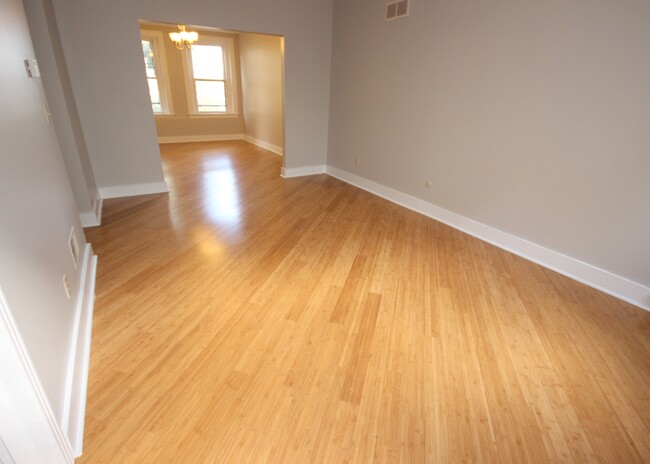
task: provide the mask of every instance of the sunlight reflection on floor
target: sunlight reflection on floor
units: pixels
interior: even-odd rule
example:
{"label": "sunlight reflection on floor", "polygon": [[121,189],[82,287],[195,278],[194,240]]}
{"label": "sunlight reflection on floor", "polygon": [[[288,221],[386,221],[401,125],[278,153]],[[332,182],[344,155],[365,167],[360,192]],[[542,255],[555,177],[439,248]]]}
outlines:
{"label": "sunlight reflection on floor", "polygon": [[203,208],[207,218],[216,225],[227,226],[230,231],[234,229],[239,230],[241,218],[239,186],[230,159],[224,157],[205,161],[202,181],[203,199]]}

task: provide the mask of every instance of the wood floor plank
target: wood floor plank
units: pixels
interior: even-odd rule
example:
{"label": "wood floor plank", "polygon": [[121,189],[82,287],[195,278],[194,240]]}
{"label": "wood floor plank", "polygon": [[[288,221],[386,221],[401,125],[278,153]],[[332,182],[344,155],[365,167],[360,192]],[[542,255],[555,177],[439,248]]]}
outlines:
{"label": "wood floor plank", "polygon": [[78,463],[397,463],[650,462],[650,314],[446,226],[325,175],[288,179],[280,178],[281,157],[242,141],[161,145],[161,153],[169,194],[105,200],[102,226],[85,230],[99,259],[84,451]]}

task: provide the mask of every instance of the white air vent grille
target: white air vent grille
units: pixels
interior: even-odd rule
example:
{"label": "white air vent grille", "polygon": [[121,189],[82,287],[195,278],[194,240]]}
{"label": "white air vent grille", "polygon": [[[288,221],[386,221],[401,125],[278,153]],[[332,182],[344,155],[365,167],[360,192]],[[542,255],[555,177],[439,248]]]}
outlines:
{"label": "white air vent grille", "polygon": [[386,15],[385,19],[388,21],[408,16],[409,10],[409,0],[400,0],[398,1],[391,2],[386,5]]}

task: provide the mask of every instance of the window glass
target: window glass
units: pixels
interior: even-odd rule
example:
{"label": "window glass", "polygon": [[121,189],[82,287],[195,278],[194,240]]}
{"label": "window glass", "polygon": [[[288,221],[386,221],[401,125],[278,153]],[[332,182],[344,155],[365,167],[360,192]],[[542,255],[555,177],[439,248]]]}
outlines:
{"label": "window glass", "polygon": [[183,55],[185,60],[188,89],[188,96],[190,100],[190,111],[195,114],[221,113],[226,114],[237,114],[237,88],[236,75],[234,71],[234,40],[230,38],[213,36],[204,36],[201,42],[195,45]]}
{"label": "window glass", "polygon": [[144,59],[145,66],[147,77],[156,77],[156,73],[154,56],[152,44],[150,40],[142,40],[142,44]]}
{"label": "window glass", "polygon": [[161,80],[161,70],[159,69],[160,63],[157,59],[157,44],[154,38],[144,38],[141,41],[148,86],[152,109],[155,114],[166,114],[169,110],[164,92],[164,84]]}
{"label": "window glass", "polygon": [[226,95],[226,86],[224,60],[224,49],[219,45],[195,45],[191,51],[191,67],[194,80],[197,109],[199,113],[227,112]]}
{"label": "window glass", "polygon": [[224,80],[224,71],[223,52],[222,47],[214,45],[195,45],[192,49],[192,61],[194,78],[197,79]]}
{"label": "window glass", "polygon": [[196,80],[196,91],[198,110],[200,112],[226,112],[225,84],[223,81],[216,81]]}
{"label": "window glass", "polygon": [[148,81],[149,92],[152,105],[152,109],[154,113],[162,113],[162,105],[158,83],[157,79],[153,78],[149,78]]}

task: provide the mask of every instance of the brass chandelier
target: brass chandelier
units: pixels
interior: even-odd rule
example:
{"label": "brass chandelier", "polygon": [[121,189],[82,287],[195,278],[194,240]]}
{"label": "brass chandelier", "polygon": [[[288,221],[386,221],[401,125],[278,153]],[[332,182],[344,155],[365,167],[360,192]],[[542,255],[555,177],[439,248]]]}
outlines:
{"label": "brass chandelier", "polygon": [[169,33],[170,39],[174,42],[177,49],[180,50],[188,49],[192,49],[193,45],[198,41],[198,32],[194,31],[187,31],[185,25],[178,25],[179,29],[179,32],[173,32]]}

